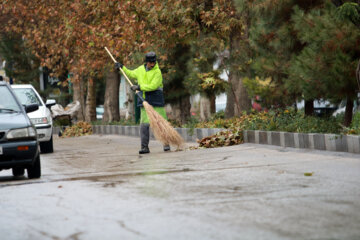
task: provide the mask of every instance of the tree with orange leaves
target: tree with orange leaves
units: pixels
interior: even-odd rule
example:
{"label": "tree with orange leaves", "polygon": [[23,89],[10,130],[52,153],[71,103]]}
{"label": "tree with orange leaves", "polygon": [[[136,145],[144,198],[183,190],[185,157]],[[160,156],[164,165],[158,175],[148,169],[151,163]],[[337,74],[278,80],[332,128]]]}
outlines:
{"label": "tree with orange leaves", "polygon": [[[228,64],[221,66],[230,72],[230,78],[231,94],[235,93],[242,96],[238,101],[228,101],[232,110],[229,116],[236,114],[240,114],[242,110],[248,110],[250,107],[250,102],[245,89],[242,83],[242,76],[237,74],[239,61],[232,61],[244,54],[236,48],[247,38],[243,36],[244,23],[245,18],[237,10],[234,1],[218,0],[185,0],[181,1],[177,0],[170,0],[166,1],[157,0],[147,1],[143,6],[141,15],[149,21],[147,25],[148,31],[153,32],[156,28],[157,44],[163,54],[164,64],[165,91],[170,91],[166,100],[178,104],[183,113],[181,117],[182,121],[189,116],[190,103],[189,98],[192,89],[196,89],[201,91],[201,78],[195,77],[193,73],[205,74],[210,73],[215,62],[226,49],[230,50],[231,61],[222,61]],[[208,65],[203,70],[193,63],[201,61]],[[238,111],[233,111],[235,107]],[[215,101],[215,97],[211,99]]]}
{"label": "tree with orange leaves", "polygon": [[[52,70],[53,75],[60,76],[68,72],[73,73],[73,81],[75,88],[74,100],[78,100],[83,104],[84,95],[80,88],[82,81],[86,78],[88,85],[88,94],[93,94],[93,79],[103,75],[105,67],[112,65],[103,49],[105,44],[112,49],[115,55],[120,56],[125,63],[132,52],[145,46],[146,41],[141,33],[144,26],[139,19],[134,9],[138,9],[138,4],[131,1],[61,1],[30,1],[25,0],[9,1],[1,1],[0,7],[3,14],[9,16],[5,25],[7,32],[14,32],[22,35],[26,42],[40,60],[42,65]],[[91,108],[95,109],[96,105],[92,104]]]}
{"label": "tree with orange leaves", "polygon": [[[119,56],[119,61],[127,64],[133,53],[146,50],[156,50],[160,52],[169,74],[169,81],[176,78],[183,82],[187,77],[189,71],[179,77],[170,73],[185,71],[184,67],[178,69],[173,66],[179,66],[179,61],[172,50],[177,46],[182,53],[191,49],[196,51],[186,53],[192,58],[202,57],[201,50],[197,52],[196,48],[210,49],[217,54],[230,45],[231,56],[235,57],[241,54],[236,49],[242,40],[243,19],[235,8],[234,1],[218,0],[202,0],[188,1],[170,0],[164,1],[156,0],[142,1],[116,0],[96,1],[67,1],[63,0],[35,1],[30,2],[25,0],[13,1],[3,0],[1,6],[3,12],[12,16],[7,25],[7,30],[21,33],[41,61],[42,65],[52,69],[54,75],[58,76],[71,71],[74,75],[73,81],[75,89],[74,100],[79,100],[84,106],[83,99],[82,82],[85,77],[88,81],[88,96],[92,94],[93,79],[104,74],[104,67],[108,66],[108,72],[110,62],[103,50],[104,45],[108,46],[115,56]],[[230,82],[233,87],[233,92],[244,96],[244,111],[248,108],[249,102],[241,82],[241,77],[237,73],[236,66],[229,66],[231,78]],[[174,84],[174,96],[180,91],[184,91],[185,95],[180,94],[180,98],[185,99],[191,93],[186,89],[188,84]],[[167,61],[172,54],[173,61]],[[232,101],[233,106],[240,101]],[[113,77],[111,83],[119,77]],[[214,64],[210,60],[209,65]]]}

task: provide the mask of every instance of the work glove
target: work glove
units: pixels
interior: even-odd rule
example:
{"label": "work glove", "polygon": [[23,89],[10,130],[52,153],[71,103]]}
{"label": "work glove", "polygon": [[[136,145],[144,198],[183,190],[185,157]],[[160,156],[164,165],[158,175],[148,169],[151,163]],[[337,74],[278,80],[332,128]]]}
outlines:
{"label": "work glove", "polygon": [[115,69],[120,70],[118,69],[122,69],[123,66],[124,65],[118,62],[116,62],[114,66],[115,66]]}
{"label": "work glove", "polygon": [[132,87],[131,85],[131,90],[136,91],[140,91],[140,86],[138,85],[133,85]]}

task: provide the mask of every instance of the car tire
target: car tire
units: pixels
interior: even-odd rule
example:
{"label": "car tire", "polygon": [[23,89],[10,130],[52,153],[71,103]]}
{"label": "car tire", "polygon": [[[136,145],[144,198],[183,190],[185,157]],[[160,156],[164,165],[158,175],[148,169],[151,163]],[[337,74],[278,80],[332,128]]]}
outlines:
{"label": "car tire", "polygon": [[40,156],[39,154],[36,158],[35,163],[34,161],[33,165],[29,166],[27,169],[28,178],[31,179],[36,178],[40,178],[41,174],[41,167],[40,160]]}
{"label": "car tire", "polygon": [[40,147],[41,153],[52,153],[53,151],[53,137],[51,134],[51,137],[49,141],[45,142],[40,142]]}
{"label": "car tire", "polygon": [[12,170],[13,176],[18,177],[23,176],[25,172],[25,169],[24,168],[14,167],[16,168],[12,168]]}

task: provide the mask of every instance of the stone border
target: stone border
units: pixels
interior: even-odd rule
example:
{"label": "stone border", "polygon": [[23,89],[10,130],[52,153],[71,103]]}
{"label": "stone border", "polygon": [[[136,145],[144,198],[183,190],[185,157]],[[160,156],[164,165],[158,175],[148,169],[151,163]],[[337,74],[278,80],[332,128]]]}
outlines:
{"label": "stone border", "polygon": [[[140,137],[140,126],[133,126],[111,125],[93,125],[93,134],[113,135],[112,134],[129,136]],[[224,129],[212,128],[198,128],[194,129],[186,128],[174,128],[182,137],[186,142],[194,142],[198,139],[201,139],[205,137],[213,135]],[[53,134],[58,134],[60,130],[60,127],[54,127]],[[151,130],[150,133],[150,139],[154,140],[155,138]]]}
{"label": "stone border", "polygon": [[[356,153],[360,153],[360,136],[354,135],[319,134],[315,133],[301,133],[279,132],[270,131],[248,130],[244,130],[244,142],[249,143],[272,145],[286,147],[332,151]],[[130,136],[139,137],[140,133],[140,126],[103,125],[93,125],[93,134],[111,135],[112,134]],[[174,128],[183,138],[186,142],[194,142],[198,139],[213,135],[224,129],[214,128],[197,128],[193,129],[185,128]],[[60,129],[59,127],[54,127],[54,134],[58,134]],[[155,139],[153,134],[151,131],[151,140]]]}
{"label": "stone border", "polygon": [[297,148],[310,149],[344,152],[356,153],[360,153],[360,136],[354,135],[338,135],[334,134],[302,133],[278,132],[268,131],[248,130],[244,130],[244,142],[260,144],[276,145],[276,146]]}

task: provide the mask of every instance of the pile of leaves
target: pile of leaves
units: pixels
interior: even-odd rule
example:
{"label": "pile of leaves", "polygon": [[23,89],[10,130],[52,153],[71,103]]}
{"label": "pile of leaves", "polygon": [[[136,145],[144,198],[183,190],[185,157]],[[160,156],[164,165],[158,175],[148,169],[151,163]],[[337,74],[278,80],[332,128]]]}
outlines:
{"label": "pile of leaves", "polygon": [[227,130],[219,132],[211,136],[206,137],[200,140],[198,140],[199,146],[199,147],[208,148],[212,148],[219,147],[236,145],[241,144],[244,142],[243,138],[243,134],[242,130],[238,129],[236,130]]}
{"label": "pile of leaves", "polygon": [[92,133],[92,128],[91,124],[87,122],[79,121],[74,125],[66,128],[62,133],[61,137],[76,137],[80,136],[91,135]]}

